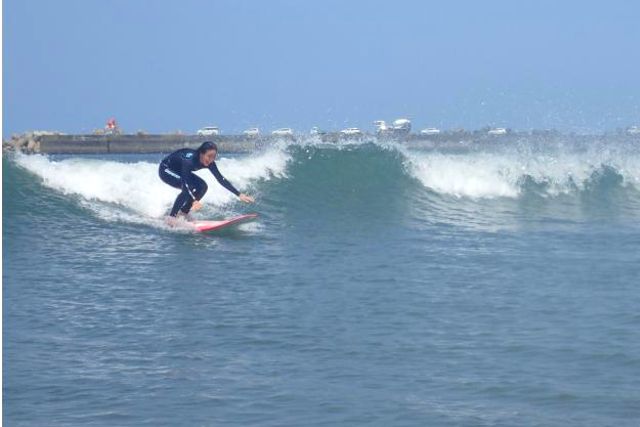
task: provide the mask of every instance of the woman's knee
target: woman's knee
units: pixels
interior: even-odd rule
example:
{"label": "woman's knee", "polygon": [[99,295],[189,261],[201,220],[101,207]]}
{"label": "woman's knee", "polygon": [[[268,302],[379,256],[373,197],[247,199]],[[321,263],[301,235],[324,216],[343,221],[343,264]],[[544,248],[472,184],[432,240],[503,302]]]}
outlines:
{"label": "woman's knee", "polygon": [[179,176],[174,173],[170,174],[167,170],[167,168],[161,165],[158,172],[161,180],[165,183],[175,188],[181,188],[181,180]]}
{"label": "woman's knee", "polygon": [[208,190],[208,185],[206,184],[207,183],[203,181],[199,183],[197,193],[197,199],[199,200],[205,195]]}

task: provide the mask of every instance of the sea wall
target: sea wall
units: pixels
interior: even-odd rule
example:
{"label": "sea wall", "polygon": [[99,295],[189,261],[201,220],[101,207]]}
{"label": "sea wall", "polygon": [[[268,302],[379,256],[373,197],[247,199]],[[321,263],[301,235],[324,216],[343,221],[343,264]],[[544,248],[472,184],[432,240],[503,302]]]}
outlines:
{"label": "sea wall", "polygon": [[230,152],[249,152],[255,150],[260,145],[261,141],[257,139],[250,140],[246,138],[235,136],[215,136],[207,137],[192,135],[164,134],[160,135],[76,135],[28,133],[15,136],[9,141],[4,144],[5,149],[19,150],[26,153],[61,154],[108,154],[131,153],[149,153],[168,152],[186,147],[191,148],[198,147],[204,140],[213,140],[218,144],[221,151]]}
{"label": "sea wall", "polygon": [[[93,154],[158,153],[169,152],[182,148],[195,148],[205,141],[214,141],[222,152],[243,153],[250,152],[284,139],[293,141],[300,137],[296,136],[284,137],[267,136],[251,137],[240,135],[227,135],[209,136],[174,134],[159,134],[75,135],[35,131],[13,136],[8,140],[3,142],[3,150],[8,151],[18,151],[29,154]],[[337,142],[340,138],[339,133],[328,133],[316,137],[323,142]]]}
{"label": "sea wall", "polygon": [[[196,148],[205,140],[215,141],[221,151],[229,153],[246,153],[282,141],[283,137],[266,136],[252,137],[241,135],[229,135],[207,136],[176,134],[133,134],[111,135],[72,135],[57,133],[36,131],[12,136],[10,140],[3,142],[3,151],[18,151],[29,154],[123,154],[166,153],[182,148]],[[386,138],[402,142],[408,146],[418,148],[445,147],[455,148],[468,143],[500,142],[506,144],[516,143],[520,141],[557,141],[566,139],[588,143],[603,139],[604,135],[566,135],[555,132],[514,132],[504,135],[487,135],[484,131],[473,132],[448,132],[435,135],[423,135],[411,134],[400,136],[379,136],[368,134],[357,136],[345,136],[335,132],[318,135],[298,135],[283,138],[293,141],[313,139],[325,143],[334,143],[344,140],[360,140],[377,139],[383,142]],[[611,134],[606,136],[607,141],[635,139],[640,141],[640,135]]]}

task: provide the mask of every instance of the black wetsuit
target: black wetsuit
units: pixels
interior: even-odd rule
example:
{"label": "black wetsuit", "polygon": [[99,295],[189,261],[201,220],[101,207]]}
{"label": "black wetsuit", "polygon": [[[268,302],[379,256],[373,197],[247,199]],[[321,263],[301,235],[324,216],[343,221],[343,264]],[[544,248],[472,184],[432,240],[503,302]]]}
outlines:
{"label": "black wetsuit", "polygon": [[[176,216],[179,210],[186,214],[190,211],[194,200],[200,200],[206,192],[208,187],[205,181],[192,172],[206,167],[200,163],[199,154],[196,150],[188,149],[181,149],[165,157],[160,164],[159,169],[160,178],[168,185],[183,190],[177,197],[169,215]],[[240,193],[230,182],[223,177],[214,160],[208,168],[220,184],[238,197]]]}

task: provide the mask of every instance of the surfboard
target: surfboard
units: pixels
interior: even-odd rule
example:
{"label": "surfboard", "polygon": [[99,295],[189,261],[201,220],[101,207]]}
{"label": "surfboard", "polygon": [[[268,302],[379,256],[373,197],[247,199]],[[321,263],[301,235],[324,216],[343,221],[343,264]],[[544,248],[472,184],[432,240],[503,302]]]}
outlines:
{"label": "surfboard", "polygon": [[256,214],[247,214],[231,218],[220,220],[198,220],[191,222],[192,225],[197,232],[209,232],[219,230],[242,223],[248,222],[254,220],[259,216]]}

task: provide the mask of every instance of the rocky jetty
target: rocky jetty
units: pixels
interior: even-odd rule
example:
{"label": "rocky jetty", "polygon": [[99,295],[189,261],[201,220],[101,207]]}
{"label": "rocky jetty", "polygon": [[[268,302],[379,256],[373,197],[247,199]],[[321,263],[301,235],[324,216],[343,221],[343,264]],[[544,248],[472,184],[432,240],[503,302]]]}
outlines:
{"label": "rocky jetty", "polygon": [[4,151],[12,151],[21,152],[29,154],[40,153],[40,141],[42,136],[47,135],[62,135],[58,132],[36,131],[31,131],[23,134],[13,134],[9,140],[4,140],[2,146]]}

